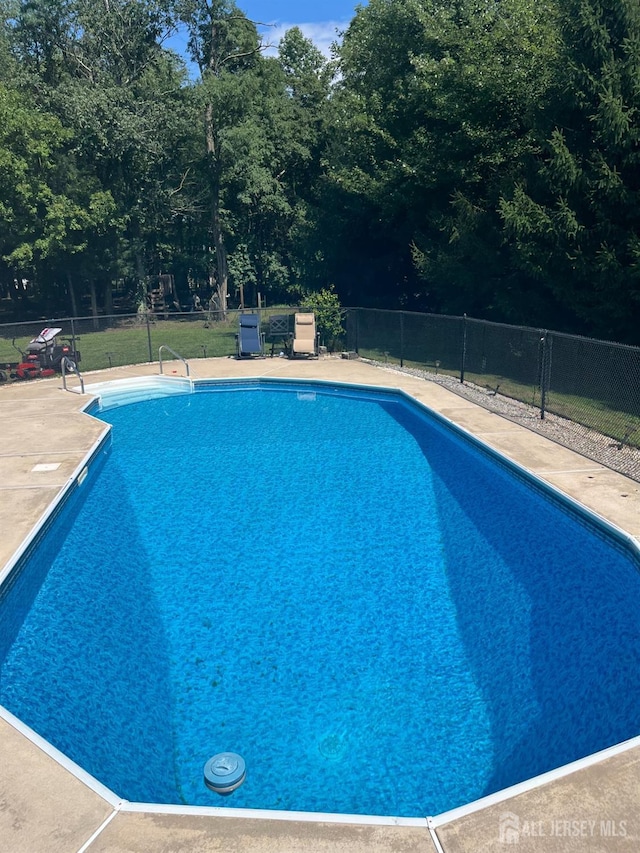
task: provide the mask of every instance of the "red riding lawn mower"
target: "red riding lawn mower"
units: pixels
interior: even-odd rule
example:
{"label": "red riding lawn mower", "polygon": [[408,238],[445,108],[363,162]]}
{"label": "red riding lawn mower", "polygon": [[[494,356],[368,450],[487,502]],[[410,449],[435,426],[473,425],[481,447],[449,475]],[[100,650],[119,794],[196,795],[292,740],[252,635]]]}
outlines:
{"label": "red riding lawn mower", "polygon": [[63,330],[59,328],[45,328],[38,336],[30,341],[24,353],[15,344],[15,338],[12,344],[21,355],[22,360],[18,362],[0,362],[0,384],[12,380],[24,380],[51,376],[58,372],[62,372],[62,359],[67,358],[77,366],[81,359],[80,352],[74,348],[73,343],[67,340],[61,343],[57,343],[57,335]]}

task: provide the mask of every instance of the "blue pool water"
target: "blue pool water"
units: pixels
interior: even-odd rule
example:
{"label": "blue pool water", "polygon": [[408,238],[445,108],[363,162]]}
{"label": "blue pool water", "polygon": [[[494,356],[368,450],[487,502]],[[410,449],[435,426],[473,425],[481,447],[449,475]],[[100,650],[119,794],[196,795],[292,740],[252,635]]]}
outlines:
{"label": "blue pool water", "polygon": [[[640,733],[640,574],[629,556],[410,404],[397,397],[274,386],[249,390],[221,389],[124,406],[103,413],[113,427],[112,448],[40,546],[0,606],[0,702],[120,796],[137,801],[409,816],[437,814]],[[203,785],[203,764],[221,751],[240,752],[247,764],[247,782],[224,801]]]}

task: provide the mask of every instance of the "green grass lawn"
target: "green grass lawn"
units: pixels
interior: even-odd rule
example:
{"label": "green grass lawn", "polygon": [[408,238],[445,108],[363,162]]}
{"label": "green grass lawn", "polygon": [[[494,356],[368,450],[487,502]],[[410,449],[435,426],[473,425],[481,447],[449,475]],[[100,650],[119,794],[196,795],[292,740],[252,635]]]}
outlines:
{"label": "green grass lawn", "polygon": [[[459,367],[449,367],[442,362],[434,360],[426,361],[418,361],[407,358],[403,358],[402,362],[403,367],[416,369],[439,374],[443,374],[453,376],[459,376],[460,372]],[[358,352],[361,357],[392,365],[400,365],[400,359],[391,352],[369,347],[360,347]]]}
{"label": "green grass lawn", "polygon": [[[640,447],[640,417],[611,406],[604,401],[576,395],[565,394],[550,390],[546,394],[545,411],[567,419],[634,447]],[[467,373],[465,377],[468,381],[491,390],[498,389],[498,393],[539,408],[541,406],[539,386],[522,384],[503,376],[495,375]]]}
{"label": "green grass lawn", "polygon": [[[160,345],[166,345],[186,359],[232,356],[236,353],[237,313],[233,310],[224,321],[210,320],[206,312],[165,319],[156,318],[147,326],[145,319],[133,316],[110,319],[110,327],[96,330],[91,319],[75,320],[76,347],[82,355],[79,366],[82,371],[91,371],[110,367],[158,361],[158,353]],[[0,328],[0,362],[17,362],[21,360],[20,351],[25,352],[28,342],[37,335],[45,324],[40,322]],[[268,333],[268,317],[272,314],[292,313],[294,309],[276,306],[262,313],[262,330]],[[59,339],[71,339],[71,323],[60,322],[64,327]],[[170,353],[163,351],[163,362],[174,359]],[[107,324],[104,319],[98,317],[97,324]],[[17,350],[11,345],[14,336]]]}
{"label": "green grass lawn", "polygon": [[[80,369],[85,372],[115,366],[157,361],[159,347],[164,344],[169,346],[183,357],[189,359],[232,355],[235,351],[235,338],[237,323],[235,318],[220,322],[207,322],[204,317],[192,320],[160,320],[150,324],[148,331],[146,323],[138,323],[134,320],[124,321],[117,327],[99,331],[86,331],[87,321],[76,335],[76,345],[81,354]],[[21,359],[19,354],[12,346],[10,337],[0,338],[0,362],[13,362]],[[15,344],[24,351],[28,343],[37,333],[27,332],[16,337]],[[173,359],[171,354],[163,351],[163,361]],[[70,335],[70,329],[65,329],[65,335]]]}
{"label": "green grass lawn", "polygon": [[550,392],[547,401],[547,411],[581,424],[613,438],[617,441],[636,448],[640,448],[640,417],[608,406],[605,402],[572,395]]}
{"label": "green grass lawn", "polygon": [[[81,334],[78,340],[78,348],[81,353],[81,369],[87,371],[113,366],[154,361],[158,361],[158,352],[161,345],[168,346],[186,359],[232,355],[235,351],[236,323],[230,321],[211,323],[204,321],[180,321],[166,320],[151,324],[148,332],[145,324],[136,327],[120,328]],[[170,353],[163,351],[163,361],[174,358]]]}

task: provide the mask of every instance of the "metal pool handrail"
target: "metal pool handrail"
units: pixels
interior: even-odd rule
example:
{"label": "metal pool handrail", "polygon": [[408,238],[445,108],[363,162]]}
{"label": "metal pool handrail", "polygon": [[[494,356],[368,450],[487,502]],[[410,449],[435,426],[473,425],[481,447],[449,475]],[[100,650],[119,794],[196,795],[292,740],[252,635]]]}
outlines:
{"label": "metal pool handrail", "polygon": [[186,370],[186,374],[188,378],[190,375],[190,370],[189,365],[185,358],[180,355],[167,345],[162,344],[159,348],[159,365],[160,373],[163,374],[162,349],[169,351],[174,357],[178,359],[184,363]]}
{"label": "metal pool handrail", "polygon": [[61,360],[61,370],[64,390],[71,390],[67,388],[66,376],[68,371],[77,375],[79,379],[81,388],[81,394],[85,394],[84,380],[75,362],[66,356],[63,356]]}

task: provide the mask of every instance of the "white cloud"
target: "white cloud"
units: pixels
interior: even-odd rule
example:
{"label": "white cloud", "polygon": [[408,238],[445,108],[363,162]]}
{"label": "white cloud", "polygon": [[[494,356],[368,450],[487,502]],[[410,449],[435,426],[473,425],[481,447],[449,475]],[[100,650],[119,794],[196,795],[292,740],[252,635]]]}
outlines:
{"label": "white cloud", "polygon": [[349,25],[349,21],[326,21],[328,22],[304,23],[297,23],[277,22],[272,26],[260,28],[264,41],[269,47],[264,51],[265,55],[276,56],[279,42],[287,30],[295,26],[299,28],[305,37],[311,40],[326,57],[330,58],[331,43],[341,40],[341,35]]}

